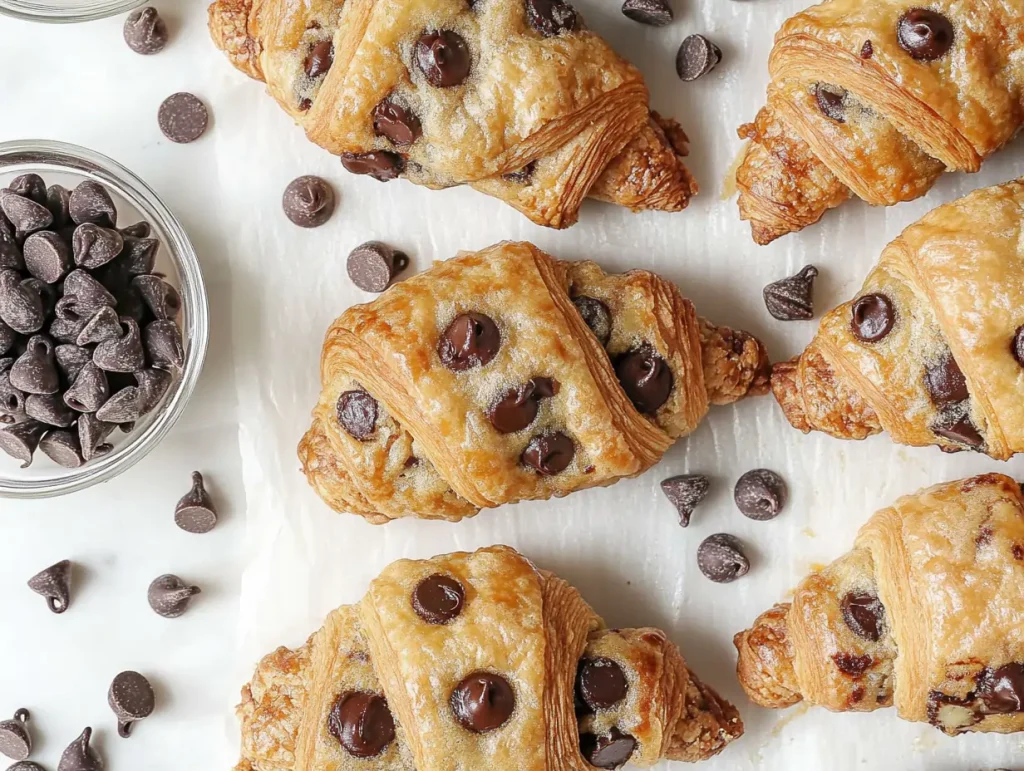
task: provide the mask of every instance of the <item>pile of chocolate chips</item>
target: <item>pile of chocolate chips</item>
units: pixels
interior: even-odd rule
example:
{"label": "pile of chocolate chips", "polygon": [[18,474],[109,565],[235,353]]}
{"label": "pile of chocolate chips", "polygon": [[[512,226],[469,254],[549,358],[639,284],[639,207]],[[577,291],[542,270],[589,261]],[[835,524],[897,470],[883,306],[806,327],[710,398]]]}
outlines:
{"label": "pile of chocolate chips", "polygon": [[0,449],[28,466],[38,448],[62,467],[75,468],[113,448],[106,440],[117,427],[128,434],[137,420],[157,407],[184,361],[182,334],[176,320],[181,310],[181,297],[154,268],[159,242],[150,236],[150,225],[143,221],[118,230],[116,208],[106,188],[94,181],[84,181],[70,192],[58,184],[47,187],[39,175],[25,173],[0,190]]}

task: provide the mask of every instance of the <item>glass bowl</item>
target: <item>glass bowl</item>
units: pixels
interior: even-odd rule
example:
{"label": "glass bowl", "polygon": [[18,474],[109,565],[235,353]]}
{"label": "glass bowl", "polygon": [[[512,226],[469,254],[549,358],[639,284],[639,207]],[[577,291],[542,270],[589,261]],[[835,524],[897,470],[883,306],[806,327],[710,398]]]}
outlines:
{"label": "glass bowl", "polygon": [[197,256],[184,229],[151,188],[134,174],[110,158],[78,146],[42,140],[26,140],[0,143],[0,187],[5,187],[15,176],[30,172],[38,173],[48,185],[60,184],[70,189],[88,178],[103,184],[111,195],[118,210],[118,224],[120,228],[143,219],[150,223],[153,237],[160,241],[155,270],[164,274],[166,281],[178,289],[182,302],[179,320],[185,354],[183,367],[156,408],[136,422],[135,429],[125,435],[119,428],[106,440],[114,445],[113,450],[74,469],[63,469],[38,450],[29,468],[21,469],[18,461],[0,452],[0,497],[37,498],[67,494],[113,478],[137,463],[157,445],[179,418],[198,381],[207,349],[209,333],[209,309],[205,286]]}
{"label": "glass bowl", "polygon": [[70,23],[90,21],[128,12],[144,4],[144,0],[0,0],[0,13],[24,20],[54,23]]}

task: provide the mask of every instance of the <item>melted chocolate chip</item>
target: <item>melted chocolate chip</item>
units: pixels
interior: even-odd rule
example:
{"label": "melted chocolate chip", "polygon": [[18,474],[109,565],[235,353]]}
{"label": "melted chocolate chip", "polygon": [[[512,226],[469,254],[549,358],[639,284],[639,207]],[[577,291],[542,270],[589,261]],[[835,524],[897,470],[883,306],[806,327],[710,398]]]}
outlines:
{"label": "melted chocolate chip", "polygon": [[572,440],[562,432],[557,432],[533,437],[520,456],[523,464],[534,469],[543,475],[548,476],[557,474],[565,470],[571,464],[575,450],[575,446]]}
{"label": "melted chocolate chip", "polygon": [[840,652],[833,655],[832,659],[840,671],[852,677],[859,677],[872,665],[873,661],[871,655],[858,655]]}
{"label": "melted chocolate chip", "polygon": [[848,592],[841,601],[841,611],[846,625],[858,636],[864,639],[875,642],[881,638],[884,628],[885,610],[877,595],[865,592]]}
{"label": "melted chocolate chip", "polygon": [[451,322],[442,334],[437,347],[437,353],[443,365],[453,371],[460,372],[489,363],[497,353],[501,345],[501,336],[498,327],[490,317],[476,312],[467,312],[459,315]]}
{"label": "melted chocolate chip", "polygon": [[415,113],[400,104],[389,96],[383,100],[374,108],[372,117],[374,133],[378,136],[385,137],[395,145],[400,147],[410,145],[422,135],[422,125]]}
{"label": "melted chocolate chip", "polygon": [[820,110],[825,116],[839,123],[844,123],[846,115],[845,99],[846,91],[820,83],[814,87],[815,99]]}
{"label": "melted chocolate chip", "polygon": [[610,338],[612,327],[612,322],[610,310],[604,302],[595,298],[581,295],[573,298],[573,302],[584,321],[598,339],[602,346],[606,346]]}
{"label": "melted chocolate chip", "polygon": [[1014,358],[1020,366],[1024,367],[1024,325],[1018,327],[1011,342],[1011,352]]}
{"label": "melted chocolate chip", "polygon": [[526,0],[526,11],[527,19],[531,27],[546,37],[553,37],[565,32],[570,32],[576,29],[578,25],[578,17],[573,7],[562,0]]}
{"label": "melted chocolate chip", "polygon": [[915,8],[907,11],[899,20],[897,28],[897,36],[899,44],[913,59],[921,61],[935,61],[946,55],[953,46],[955,35],[953,26],[949,19],[937,11],[920,8]]}
{"label": "melted chocolate chip", "polygon": [[973,449],[978,449],[983,446],[984,440],[979,431],[967,413],[954,409],[941,413],[936,423],[932,425],[932,430],[936,435],[967,446]]}
{"label": "melted chocolate chip", "polygon": [[378,403],[369,393],[361,389],[356,389],[344,392],[339,397],[336,407],[338,421],[348,434],[360,441],[365,441],[371,438],[375,430],[378,417]]}
{"label": "melted chocolate chip", "polygon": [[933,402],[939,407],[960,402],[969,398],[969,393],[963,372],[948,350],[940,360],[926,367],[925,376],[925,384]]}
{"label": "melted chocolate chip", "polygon": [[544,377],[536,377],[517,387],[508,390],[488,411],[488,417],[495,429],[504,434],[516,432],[529,426],[537,416],[540,399],[552,397],[558,393],[559,385],[555,379]]}
{"label": "melted chocolate chip", "polygon": [[536,161],[532,161],[519,169],[502,174],[502,178],[507,181],[517,184],[526,184],[530,182],[536,169]]}
{"label": "melted chocolate chip", "polygon": [[579,698],[592,712],[613,707],[626,697],[628,689],[628,681],[620,665],[607,658],[600,657],[583,659],[578,667],[576,683],[577,694]]}
{"label": "melted chocolate chip", "polygon": [[877,342],[889,334],[895,324],[895,310],[889,298],[882,294],[869,294],[859,298],[852,306],[851,327],[853,334],[860,340],[864,342]]}
{"label": "melted chocolate chip", "polygon": [[471,64],[471,54],[465,41],[458,33],[448,30],[423,33],[415,45],[413,57],[419,70],[430,84],[439,88],[447,88],[457,86],[464,82],[469,75]]}
{"label": "melted chocolate chip", "polygon": [[590,765],[602,769],[616,769],[628,762],[637,745],[635,738],[622,732],[617,727],[612,727],[606,735],[599,736],[592,733],[583,733],[580,737],[580,752]]}
{"label": "melted chocolate chip", "polygon": [[405,169],[405,159],[396,153],[385,151],[373,151],[362,153],[343,153],[340,158],[344,168],[352,174],[368,175],[381,182],[389,181],[400,176]]}
{"label": "melted chocolate chip", "polygon": [[987,668],[978,676],[976,694],[986,712],[992,714],[1008,714],[1024,712],[1024,663],[1010,663],[994,669]]}
{"label": "melted chocolate chip", "polygon": [[304,67],[306,75],[310,78],[316,78],[327,73],[333,64],[335,52],[332,40],[325,40],[315,44],[310,50],[304,61]]}
{"label": "melted chocolate chip", "polygon": [[501,727],[511,716],[515,708],[515,695],[509,682],[500,675],[483,671],[479,671],[471,674],[461,681],[451,694],[450,705],[456,719],[464,728],[475,733],[485,733]]}
{"label": "melted chocolate chip", "polygon": [[339,696],[333,704],[328,717],[328,730],[348,753],[358,758],[370,758],[381,754],[395,738],[395,725],[393,717],[383,696],[365,692],[349,692]]}
{"label": "melted chocolate chip", "polygon": [[637,410],[644,414],[653,415],[669,398],[673,385],[673,376],[668,364],[650,345],[646,343],[616,358],[614,366],[619,382]]}
{"label": "melted chocolate chip", "polygon": [[413,608],[417,615],[428,624],[437,625],[446,624],[460,615],[465,601],[465,591],[461,583],[455,579],[442,574],[433,574],[421,580],[413,591],[411,600]]}

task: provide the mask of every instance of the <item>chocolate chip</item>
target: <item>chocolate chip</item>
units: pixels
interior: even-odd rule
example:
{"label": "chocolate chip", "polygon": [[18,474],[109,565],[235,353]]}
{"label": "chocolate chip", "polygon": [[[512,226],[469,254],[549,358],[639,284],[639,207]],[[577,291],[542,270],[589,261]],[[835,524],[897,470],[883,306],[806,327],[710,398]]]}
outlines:
{"label": "chocolate chip", "polygon": [[29,339],[25,352],[13,364],[9,373],[10,382],[14,387],[27,394],[53,394],[59,390],[59,377],[54,356],[53,343],[47,336],[35,335]]}
{"label": "chocolate chip", "polygon": [[1011,342],[1011,354],[1020,366],[1024,368],[1024,324],[1016,329],[1013,340]]}
{"label": "chocolate chip", "polygon": [[862,296],[853,303],[851,314],[851,328],[854,335],[863,342],[877,342],[889,334],[895,324],[895,309],[887,296],[875,293]]}
{"label": "chocolate chip", "polygon": [[611,314],[606,304],[600,300],[587,296],[580,296],[573,298],[573,302],[584,321],[598,339],[602,346],[606,346],[611,336],[612,326]]}
{"label": "chocolate chip", "polygon": [[0,414],[14,418],[3,423],[11,423],[22,418],[26,415],[25,410],[26,395],[10,383],[9,374],[10,368],[13,364],[13,358],[0,359]]}
{"label": "chocolate chip", "polygon": [[31,761],[22,761],[14,764],[7,769],[7,771],[46,771],[43,767],[38,764]]}
{"label": "chocolate chip", "polygon": [[931,427],[933,432],[939,436],[964,445],[972,449],[980,449],[984,444],[984,440],[977,427],[971,419],[969,414],[961,409],[951,409],[941,413],[936,421]]}
{"label": "chocolate chip", "polygon": [[85,346],[119,338],[121,334],[121,323],[116,311],[108,306],[101,306],[86,323],[82,328],[75,341],[78,346]]}
{"label": "chocolate chip", "polygon": [[136,371],[134,375],[137,382],[137,404],[141,415],[147,414],[156,408],[166,393],[172,381],[171,375],[165,371],[153,368]]}
{"label": "chocolate chip", "polygon": [[534,420],[538,412],[540,398],[550,398],[559,392],[559,383],[555,379],[544,377],[537,377],[531,379],[522,385],[508,390],[489,409],[487,415],[495,429],[504,434],[516,432],[529,426]]}
{"label": "chocolate chip", "polygon": [[39,330],[46,321],[43,302],[40,295],[23,285],[21,276],[16,270],[0,270],[0,317],[11,329],[22,334],[31,334]]}
{"label": "chocolate chip", "polygon": [[40,231],[28,236],[23,245],[23,256],[26,268],[34,277],[48,284],[56,283],[73,265],[72,250],[62,238],[52,231]]}
{"label": "chocolate chip", "polygon": [[130,238],[143,239],[148,238],[151,232],[151,227],[149,222],[141,221],[120,229],[120,231],[126,239]]}
{"label": "chocolate chip", "polygon": [[80,467],[84,461],[78,442],[77,433],[63,429],[59,429],[48,432],[40,441],[39,450],[60,466],[71,469]]}
{"label": "chocolate chip", "polygon": [[114,393],[95,413],[96,418],[104,422],[118,424],[124,424],[136,421],[142,415],[139,403],[139,396],[138,389],[134,386],[129,386]]}
{"label": "chocolate chip", "polygon": [[119,270],[129,276],[134,276],[152,273],[154,269],[156,256],[160,242],[153,238],[143,237],[139,238],[126,236],[124,240],[124,247],[117,261]]}
{"label": "chocolate chip", "polygon": [[53,217],[53,227],[60,229],[65,228],[71,224],[70,207],[70,191],[58,184],[49,187],[46,191],[45,204],[50,211]]}
{"label": "chocolate chip", "polygon": [[876,642],[881,638],[884,626],[885,611],[877,595],[865,592],[848,592],[841,601],[841,610],[845,623],[857,636],[870,641]]}
{"label": "chocolate chip", "polygon": [[83,365],[73,383],[63,395],[66,404],[78,412],[91,413],[97,411],[110,396],[110,388],[106,374],[92,360]]}
{"label": "chocolate chip", "polygon": [[463,83],[469,75],[471,64],[471,54],[465,41],[457,32],[447,30],[422,33],[414,48],[413,57],[418,69],[432,86],[446,88],[457,86]]}
{"label": "chocolate chip", "polygon": [[497,353],[501,345],[501,336],[498,327],[490,317],[476,312],[469,312],[458,315],[442,333],[437,349],[438,355],[443,365],[453,371],[460,372],[489,363]]}
{"label": "chocolate chip", "polygon": [[371,438],[376,429],[376,422],[378,418],[378,403],[369,393],[362,389],[355,389],[344,392],[340,395],[336,405],[336,412],[339,423],[349,435],[360,441],[365,441]]}
{"label": "chocolate chip", "polygon": [[389,96],[376,105],[373,111],[372,120],[375,135],[387,138],[394,146],[403,147],[413,144],[422,134],[422,125],[417,115],[408,108],[398,103],[393,96]]}
{"label": "chocolate chip", "polygon": [[871,40],[865,40],[860,52],[860,58],[865,59],[871,59],[874,53],[873,45]]}
{"label": "chocolate chip", "polygon": [[131,285],[139,294],[156,319],[163,320],[176,318],[180,311],[182,306],[180,295],[174,287],[156,275],[140,275],[132,279]]}
{"label": "chocolate chip", "polygon": [[546,37],[553,37],[565,32],[571,32],[577,29],[578,23],[577,13],[572,6],[562,0],[525,0],[527,20],[531,27]]}
{"label": "chocolate chip", "polygon": [[0,222],[0,270],[7,269],[22,270],[24,267],[23,259],[20,248],[13,234],[8,231],[5,225]]}
{"label": "chocolate chip", "polygon": [[672,9],[665,0],[625,0],[622,6],[622,13],[628,18],[642,24],[659,27],[667,25],[672,21],[673,17]]}
{"label": "chocolate chip", "polygon": [[874,663],[873,658],[869,655],[858,655],[844,652],[833,654],[832,659],[838,669],[845,674],[855,678],[862,676],[865,671]]}
{"label": "chocolate chip", "polygon": [[617,357],[613,363],[618,380],[626,394],[639,412],[649,415],[655,414],[659,408],[667,402],[673,387],[673,375],[665,359],[658,354],[650,344],[645,343]]}
{"label": "chocolate chip", "polygon": [[19,195],[32,200],[40,204],[45,205],[47,201],[47,192],[45,183],[39,175],[34,173],[28,173],[15,177],[8,186],[9,190]]}
{"label": "chocolate chip", "polygon": [[513,171],[507,172],[501,175],[504,180],[517,184],[526,184],[531,181],[536,170],[536,161],[531,161],[521,168]]}
{"label": "chocolate chip", "polygon": [[155,707],[155,694],[149,681],[142,674],[132,671],[123,671],[115,677],[108,691],[108,704],[118,719],[118,734],[123,738],[128,738],[135,723],[151,715]]}
{"label": "chocolate chip", "polygon": [[72,245],[75,264],[82,268],[95,269],[111,261],[121,253],[124,243],[122,235],[115,229],[102,227],[92,223],[83,223],[75,229],[72,240]]}
{"label": "chocolate chip", "polygon": [[16,229],[18,235],[23,236],[45,228],[53,223],[53,216],[44,205],[3,188],[0,192],[0,209]]}
{"label": "chocolate chip", "polygon": [[15,459],[22,461],[22,468],[28,468],[31,464],[33,455],[37,448],[42,437],[50,427],[31,418],[0,429],[0,449]]}
{"label": "chocolate chip", "polygon": [[776,473],[765,469],[756,469],[744,473],[738,480],[734,489],[734,499],[737,506],[744,515],[753,520],[764,521],[774,519],[781,511],[787,498],[787,487],[783,479]]}
{"label": "chocolate chip", "polygon": [[168,41],[168,32],[165,24],[154,7],[146,7],[133,11],[126,19],[123,30],[124,39],[128,46],[135,52],[142,55],[151,55],[162,51]]}
{"label": "chocolate chip", "polygon": [[348,692],[340,695],[332,705],[328,718],[328,730],[351,756],[362,758],[370,758],[381,754],[395,739],[395,722],[384,697],[378,694],[363,692]]}
{"label": "chocolate chip", "polygon": [[103,771],[103,763],[98,753],[90,744],[92,729],[87,727],[80,736],[65,749],[60,759],[57,771]]}
{"label": "chocolate chip", "polygon": [[199,471],[193,471],[192,476],[192,488],[180,499],[175,508],[175,522],[180,529],[196,534],[203,534],[209,532],[215,527],[218,518],[216,508],[211,497],[205,489],[203,477]]}
{"label": "chocolate chip", "polygon": [[607,657],[584,658],[578,667],[576,683],[577,695],[592,712],[613,707],[627,697],[628,681],[620,665]]}
{"label": "chocolate chip", "polygon": [[702,35],[696,34],[687,37],[682,42],[676,56],[676,69],[678,77],[683,81],[690,82],[710,72],[721,60],[721,51],[717,46]]}
{"label": "chocolate chip", "polygon": [[304,69],[307,77],[314,79],[326,74],[332,66],[334,61],[335,51],[332,40],[323,40],[313,45],[304,60]]}
{"label": "chocolate chip", "polygon": [[707,537],[699,546],[697,552],[697,564],[702,573],[711,580],[717,583],[729,583],[747,574],[750,567],[749,561],[743,551],[741,542],[732,535],[721,533]]}
{"label": "chocolate chip", "polygon": [[27,582],[28,587],[34,592],[46,598],[50,610],[56,614],[62,614],[68,609],[71,599],[70,595],[71,587],[71,561],[63,560],[39,572]]}
{"label": "chocolate chip", "polygon": [[612,727],[607,734],[599,736],[589,732],[581,733],[580,738],[580,752],[590,765],[602,769],[616,769],[627,763],[635,750],[637,743],[634,737],[620,731],[617,727]]}
{"label": "chocolate chip", "polygon": [[91,223],[102,227],[111,228],[116,227],[117,217],[117,211],[110,195],[104,186],[94,181],[86,180],[75,187],[70,196],[69,203],[69,211],[72,221],[76,224]]}
{"label": "chocolate chip", "polygon": [[157,614],[165,618],[177,618],[186,612],[193,597],[202,592],[198,586],[191,586],[185,583],[177,576],[169,574],[157,577],[150,585],[147,594],[147,599],[150,606]]}
{"label": "chocolate chip", "polygon": [[947,349],[941,359],[926,366],[924,378],[926,387],[933,402],[938,406],[943,406],[960,402],[969,398],[969,392],[964,374],[950,352]]}
{"label": "chocolate chip", "polygon": [[447,624],[460,615],[465,601],[465,591],[461,583],[455,579],[442,574],[433,574],[421,580],[413,591],[411,600],[413,608],[417,615],[428,624],[437,625]]}
{"label": "chocolate chip", "polygon": [[990,714],[1008,714],[1024,712],[1024,663],[1009,663],[995,669],[987,668],[977,678],[976,694],[981,701],[986,712]]}
{"label": "chocolate chip", "polygon": [[29,394],[24,401],[24,411],[28,416],[48,425],[64,428],[71,426],[77,418],[76,413],[68,407],[60,394]]}
{"label": "chocolate chip", "polygon": [[404,158],[396,153],[386,151],[373,151],[362,153],[342,152],[341,159],[343,167],[352,174],[368,175],[381,182],[389,181],[400,176],[404,170],[405,164]]}
{"label": "chocolate chip", "polygon": [[511,716],[515,708],[515,695],[511,686],[505,678],[498,674],[482,671],[477,671],[464,678],[453,691],[450,698],[450,706],[457,721],[465,728],[474,733],[484,733],[500,728]]}
{"label": "chocolate chip", "polygon": [[0,722],[0,753],[15,761],[22,761],[28,758],[32,750],[32,738],[27,728],[27,724],[30,718],[30,712],[23,708],[16,711],[12,719]]}
{"label": "chocolate chip", "polygon": [[103,285],[84,270],[77,269],[70,272],[66,277],[64,283],[64,297],[75,297],[77,310],[85,309],[91,316],[91,311],[104,305],[113,307],[116,302],[115,298]]}
{"label": "chocolate chip", "polygon": [[706,498],[710,488],[710,484],[707,476],[696,474],[674,476],[661,481],[661,488],[666,496],[678,512],[680,525],[686,528],[689,524],[694,508]]}
{"label": "chocolate chip", "polygon": [[11,350],[20,336],[4,322],[0,319],[0,356]]}
{"label": "chocolate chip", "polygon": [[77,428],[79,447],[83,458],[86,462],[104,453],[101,447],[111,447],[102,443],[112,433],[115,427],[113,424],[104,423],[99,420],[91,413],[84,413],[79,416],[76,427]]}
{"label": "chocolate chip", "polygon": [[347,273],[355,285],[365,291],[378,293],[384,291],[396,275],[406,268],[409,262],[406,254],[396,251],[386,244],[379,241],[370,241],[357,246],[348,256],[346,264]]}
{"label": "chocolate chip", "polygon": [[34,277],[30,277],[22,281],[22,286],[38,294],[42,303],[44,316],[49,316],[54,312],[57,299],[57,289],[54,285],[48,284]]}
{"label": "chocolate chip", "polygon": [[921,61],[935,61],[946,55],[953,46],[955,37],[954,27],[947,17],[937,11],[921,8],[915,8],[909,10],[900,17],[897,28],[897,36],[899,44],[913,59]]}
{"label": "chocolate chip", "polygon": [[[108,372],[129,373],[142,369],[145,365],[145,360],[142,342],[138,325],[135,320],[127,317],[121,317],[120,322],[124,334],[118,338],[104,341],[96,346],[93,353],[93,359],[97,366]],[[147,326],[147,348],[149,343],[148,334],[149,330],[156,324],[165,324],[174,322],[159,321]]]}
{"label": "chocolate chip", "polygon": [[545,476],[555,475],[565,470],[571,464],[575,451],[575,446],[572,440],[562,432],[556,432],[543,434],[533,437],[521,454],[521,460],[523,464],[534,469]]}
{"label": "chocolate chip", "polygon": [[335,207],[335,198],[334,191],[328,183],[319,177],[312,175],[304,175],[295,179],[286,187],[282,197],[282,208],[287,218],[294,224],[304,228],[314,228],[325,224],[333,214]]}
{"label": "chocolate chip", "polygon": [[776,319],[786,321],[811,319],[813,315],[813,307],[812,292],[814,280],[818,274],[817,267],[808,264],[795,275],[769,284],[763,289],[763,297],[767,310]]}
{"label": "chocolate chip", "polygon": [[[175,322],[171,320],[158,320],[148,324],[144,331],[145,349],[153,366],[164,368],[172,367],[178,369],[182,367],[184,360],[184,349],[180,330]],[[140,369],[141,365],[135,368]]]}
{"label": "chocolate chip", "polygon": [[177,143],[189,143],[199,138],[206,130],[209,118],[207,109],[203,102],[191,93],[179,92],[169,97],[161,104],[158,114],[158,121],[161,132],[171,141]]}

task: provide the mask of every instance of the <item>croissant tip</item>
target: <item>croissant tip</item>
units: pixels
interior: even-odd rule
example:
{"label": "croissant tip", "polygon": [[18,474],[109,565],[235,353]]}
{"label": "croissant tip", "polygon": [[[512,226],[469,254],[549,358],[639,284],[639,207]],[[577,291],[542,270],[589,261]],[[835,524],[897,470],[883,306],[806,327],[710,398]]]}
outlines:
{"label": "croissant tip", "polygon": [[737,675],[744,690],[751,701],[760,706],[771,708],[789,707],[803,699],[797,687],[788,633],[787,617],[790,604],[778,604],[758,617],[750,629],[737,633],[732,640],[738,652]]}
{"label": "croissant tip", "polygon": [[236,68],[257,80],[263,80],[263,74],[259,63],[260,43],[249,34],[249,26],[254,0],[216,0],[208,7],[208,26],[215,45],[226,54]]}

